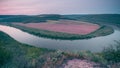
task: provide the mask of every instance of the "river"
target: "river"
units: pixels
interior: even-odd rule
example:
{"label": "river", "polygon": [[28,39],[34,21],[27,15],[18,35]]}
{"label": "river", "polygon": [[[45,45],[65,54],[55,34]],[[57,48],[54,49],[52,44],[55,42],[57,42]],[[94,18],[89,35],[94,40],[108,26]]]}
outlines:
{"label": "river", "polygon": [[115,29],[114,33],[110,35],[99,37],[89,39],[77,40],[71,40],[73,41],[69,40],[57,40],[45,38],[40,37],[30,34],[26,32],[22,31],[19,29],[13,27],[2,25],[0,25],[0,31],[2,31],[10,36],[14,39],[21,43],[27,44],[38,47],[42,48],[55,49],[69,51],[83,51],[88,50],[92,52],[101,52],[103,49],[105,47],[116,44],[115,41],[115,40],[118,41],[120,40],[120,31]]}

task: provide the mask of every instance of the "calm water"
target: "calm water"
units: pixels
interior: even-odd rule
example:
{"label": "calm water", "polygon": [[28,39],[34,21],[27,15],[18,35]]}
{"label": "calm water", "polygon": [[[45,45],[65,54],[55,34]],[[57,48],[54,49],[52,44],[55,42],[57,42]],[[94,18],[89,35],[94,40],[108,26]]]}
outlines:
{"label": "calm water", "polygon": [[70,41],[72,40],[56,40],[50,39],[39,37],[33,35],[22,31],[13,27],[0,25],[0,30],[4,32],[16,40],[22,43],[28,44],[38,47],[46,48],[51,49],[57,49],[61,50],[74,51],[89,50],[93,52],[100,52],[103,48],[112,44],[115,44],[114,40],[118,40],[119,42],[120,38],[120,31],[116,30],[115,31],[113,34],[106,36],[98,37],[90,39],[78,40]]}

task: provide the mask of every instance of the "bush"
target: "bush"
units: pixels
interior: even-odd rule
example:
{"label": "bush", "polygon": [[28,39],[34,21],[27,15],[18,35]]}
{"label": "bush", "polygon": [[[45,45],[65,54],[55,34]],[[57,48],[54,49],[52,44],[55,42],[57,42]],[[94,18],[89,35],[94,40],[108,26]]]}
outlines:
{"label": "bush", "polygon": [[120,42],[118,42],[116,41],[117,44],[109,46],[110,47],[105,47],[102,53],[103,53],[103,57],[110,63],[114,64],[115,63],[119,63],[120,61]]}
{"label": "bush", "polygon": [[10,54],[11,55],[9,51],[8,51],[4,48],[1,46],[1,42],[0,45],[0,66],[4,65],[10,58]]}

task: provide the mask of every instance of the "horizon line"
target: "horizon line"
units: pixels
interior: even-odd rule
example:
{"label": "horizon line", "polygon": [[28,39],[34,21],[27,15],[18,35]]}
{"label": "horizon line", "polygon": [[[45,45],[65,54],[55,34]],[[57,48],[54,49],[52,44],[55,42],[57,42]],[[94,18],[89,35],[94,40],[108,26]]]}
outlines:
{"label": "horizon line", "polygon": [[[100,15],[109,14],[107,15],[112,14],[120,14],[120,13],[94,13],[96,14],[91,13],[87,13],[83,14],[79,13],[72,13],[70,14],[54,14],[57,15]],[[29,15],[27,16],[32,15],[45,15],[43,14],[0,14],[1,15]],[[52,15],[54,13],[49,14],[51,13],[46,13],[46,15],[50,15],[48,14]]]}

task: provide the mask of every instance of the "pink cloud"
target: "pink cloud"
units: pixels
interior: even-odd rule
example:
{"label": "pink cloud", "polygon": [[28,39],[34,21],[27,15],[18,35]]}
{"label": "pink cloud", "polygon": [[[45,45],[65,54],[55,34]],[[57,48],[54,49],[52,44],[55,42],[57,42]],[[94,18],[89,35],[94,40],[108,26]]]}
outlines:
{"label": "pink cloud", "polygon": [[55,13],[64,14],[79,13],[83,14],[81,13],[94,13],[92,14],[97,13],[120,13],[120,7],[119,0],[118,1],[110,0],[111,1],[103,0],[0,0],[0,14],[40,14],[53,13],[57,14]]}

